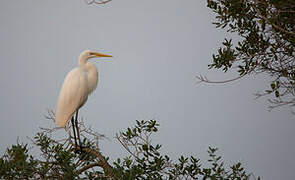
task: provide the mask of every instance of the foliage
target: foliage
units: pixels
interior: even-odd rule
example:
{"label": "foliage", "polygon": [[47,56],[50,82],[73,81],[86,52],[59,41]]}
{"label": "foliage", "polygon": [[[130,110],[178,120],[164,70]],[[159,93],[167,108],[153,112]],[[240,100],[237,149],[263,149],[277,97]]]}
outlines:
{"label": "foliage", "polygon": [[[216,15],[216,22],[214,22],[217,28],[226,28],[228,32],[238,34],[241,40],[234,42],[230,39],[225,39],[217,53],[213,55],[213,63],[209,65],[209,68],[221,69],[225,72],[232,68],[237,68],[238,77],[242,77],[247,74],[267,73],[272,79],[270,83],[270,88],[263,93],[257,93],[258,97],[266,95],[273,94],[273,98],[270,100],[273,104],[269,108],[285,105],[295,106],[295,62],[294,58],[295,54],[295,1],[291,0],[207,0],[207,5]],[[206,77],[198,77],[201,81],[210,82]]]}
{"label": "foliage", "polygon": [[[102,155],[97,145],[94,136],[84,137],[82,150],[74,145],[71,137],[61,141],[54,140],[51,136],[53,132],[47,129],[43,129],[32,139],[33,145],[40,150],[40,155],[31,155],[27,144],[20,144],[12,145],[0,159],[0,179],[122,179],[126,180],[141,179],[238,179],[245,179],[256,178],[251,174],[247,173],[240,163],[236,163],[227,169],[221,157],[216,154],[217,148],[209,147],[208,154],[210,167],[203,167],[199,159],[195,157],[186,157],[182,156],[174,163],[168,155],[164,155],[160,152],[161,146],[158,144],[154,145],[151,141],[151,136],[158,131],[159,124],[153,120],[148,121],[137,121],[135,126],[117,134],[116,138],[122,146],[126,149],[130,156],[123,158],[119,158],[110,165],[107,158]],[[82,128],[83,137],[85,134],[86,130]],[[88,129],[88,135],[94,133]]]}
{"label": "foliage", "polygon": [[172,162],[168,155],[165,155],[160,152],[161,145],[157,144],[153,145],[150,138],[153,133],[158,131],[159,124],[153,120],[148,121],[136,121],[136,127],[130,128],[116,136],[116,137],[123,146],[130,154],[130,156],[121,160],[120,158],[114,163],[116,172],[118,173],[119,177],[123,177],[123,179],[189,179],[250,179],[251,174],[247,173],[240,163],[235,164],[228,169],[225,167],[221,157],[216,155],[217,148],[209,147],[208,153],[210,166],[208,167],[203,167],[199,159],[193,156],[189,157],[181,156],[177,162]]}

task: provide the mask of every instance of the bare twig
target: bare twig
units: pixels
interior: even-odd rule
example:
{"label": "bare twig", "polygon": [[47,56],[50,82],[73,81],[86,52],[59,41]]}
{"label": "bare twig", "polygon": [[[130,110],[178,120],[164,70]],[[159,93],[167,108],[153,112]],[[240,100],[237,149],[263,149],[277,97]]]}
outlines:
{"label": "bare twig", "polygon": [[84,0],[86,4],[90,5],[91,4],[105,4],[113,0],[108,0],[102,1],[104,0],[95,1],[97,0],[93,0],[87,1],[89,0]]}
{"label": "bare twig", "polygon": [[45,115],[45,118],[49,120],[53,120],[51,121],[55,122],[55,112],[53,110],[49,109],[47,109],[47,115]]}
{"label": "bare twig", "polygon": [[200,80],[196,82],[196,84],[203,83],[201,82],[210,83],[218,84],[221,83],[226,83],[234,81],[239,79],[243,77],[245,74],[242,75],[232,79],[220,81],[213,81],[209,80],[206,76],[203,76],[201,75],[195,77],[198,79]]}
{"label": "bare twig", "polygon": [[124,148],[126,150],[131,154],[134,158],[139,159],[137,152],[136,154],[132,152],[128,146],[127,141],[121,136],[123,135],[118,136],[120,135],[116,134],[116,137],[115,137]]}

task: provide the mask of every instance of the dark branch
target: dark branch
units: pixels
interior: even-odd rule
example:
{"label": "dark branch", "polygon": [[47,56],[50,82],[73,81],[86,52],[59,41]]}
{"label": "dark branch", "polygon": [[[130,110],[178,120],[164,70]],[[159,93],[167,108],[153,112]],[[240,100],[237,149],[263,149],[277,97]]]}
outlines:
{"label": "dark branch", "polygon": [[[111,166],[100,152],[93,149],[88,148],[84,147],[83,146],[82,151],[93,155],[97,157],[99,161],[99,163],[96,163],[96,166],[100,166],[104,171],[104,172],[106,175],[107,176],[113,177],[113,179],[115,179],[113,170],[112,166]],[[78,146],[74,148],[77,149],[75,150],[81,151],[80,147]],[[93,167],[95,166],[93,163]],[[88,170],[90,168],[89,166]],[[81,170],[82,169],[78,170],[81,171]]]}
{"label": "dark branch", "polygon": [[104,0],[106,1],[101,0],[98,2],[95,0],[89,0],[91,1],[84,0],[86,4],[90,5],[91,4],[105,4],[111,1],[113,0]]}
{"label": "dark branch", "polygon": [[80,174],[87,170],[96,166],[100,166],[101,168],[102,164],[100,163],[91,163],[93,164],[89,164],[85,166],[78,170],[77,169],[77,174]]}

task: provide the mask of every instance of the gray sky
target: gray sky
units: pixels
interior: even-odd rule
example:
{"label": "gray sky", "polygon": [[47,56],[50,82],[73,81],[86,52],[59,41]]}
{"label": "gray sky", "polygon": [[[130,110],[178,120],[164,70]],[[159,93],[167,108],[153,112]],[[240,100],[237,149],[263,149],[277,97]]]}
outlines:
{"label": "gray sky", "polygon": [[26,136],[33,136],[37,131],[39,126],[53,127],[53,124],[45,120],[46,108],[55,109],[58,94],[65,75],[77,65],[77,57],[83,49],[90,49],[114,55],[114,59],[96,62],[100,75],[100,81],[97,89],[80,112],[86,123],[112,140],[101,142],[102,153],[113,158],[124,155],[122,148],[112,137],[121,130],[134,124],[136,119],[156,119],[160,124],[160,131],[153,141],[163,144],[163,151],[175,158],[181,155],[195,155],[206,161],[208,144],[220,148],[219,152],[230,163],[242,161],[249,171],[266,179],[294,179],[295,155],[294,126],[295,122],[289,108],[277,109],[268,113],[266,99],[254,100],[254,93],[268,87],[268,79],[262,75],[255,77],[247,77],[239,81],[227,84],[206,84],[196,85],[195,75],[201,74],[215,80],[219,80],[235,77],[233,73],[226,74],[206,69],[223,38],[230,35],[216,29],[211,23],[215,17],[206,6],[206,1],[189,0],[185,1],[174,0],[148,1],[127,0],[123,1],[115,0],[103,6],[87,6],[83,0],[67,1],[52,0],[48,1],[16,1],[2,0],[0,4],[0,48],[1,60],[0,73],[1,91],[0,112],[2,116],[0,131],[0,146],[2,155],[6,147],[16,142],[17,136],[22,141],[27,142]]}

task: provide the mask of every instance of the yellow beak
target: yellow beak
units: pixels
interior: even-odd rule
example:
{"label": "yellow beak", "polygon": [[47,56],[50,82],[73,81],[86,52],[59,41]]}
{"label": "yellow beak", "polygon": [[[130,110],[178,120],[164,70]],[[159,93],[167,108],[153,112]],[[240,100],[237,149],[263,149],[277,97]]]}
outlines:
{"label": "yellow beak", "polygon": [[98,57],[113,57],[113,56],[100,53],[94,52],[90,52],[90,54],[95,56]]}

